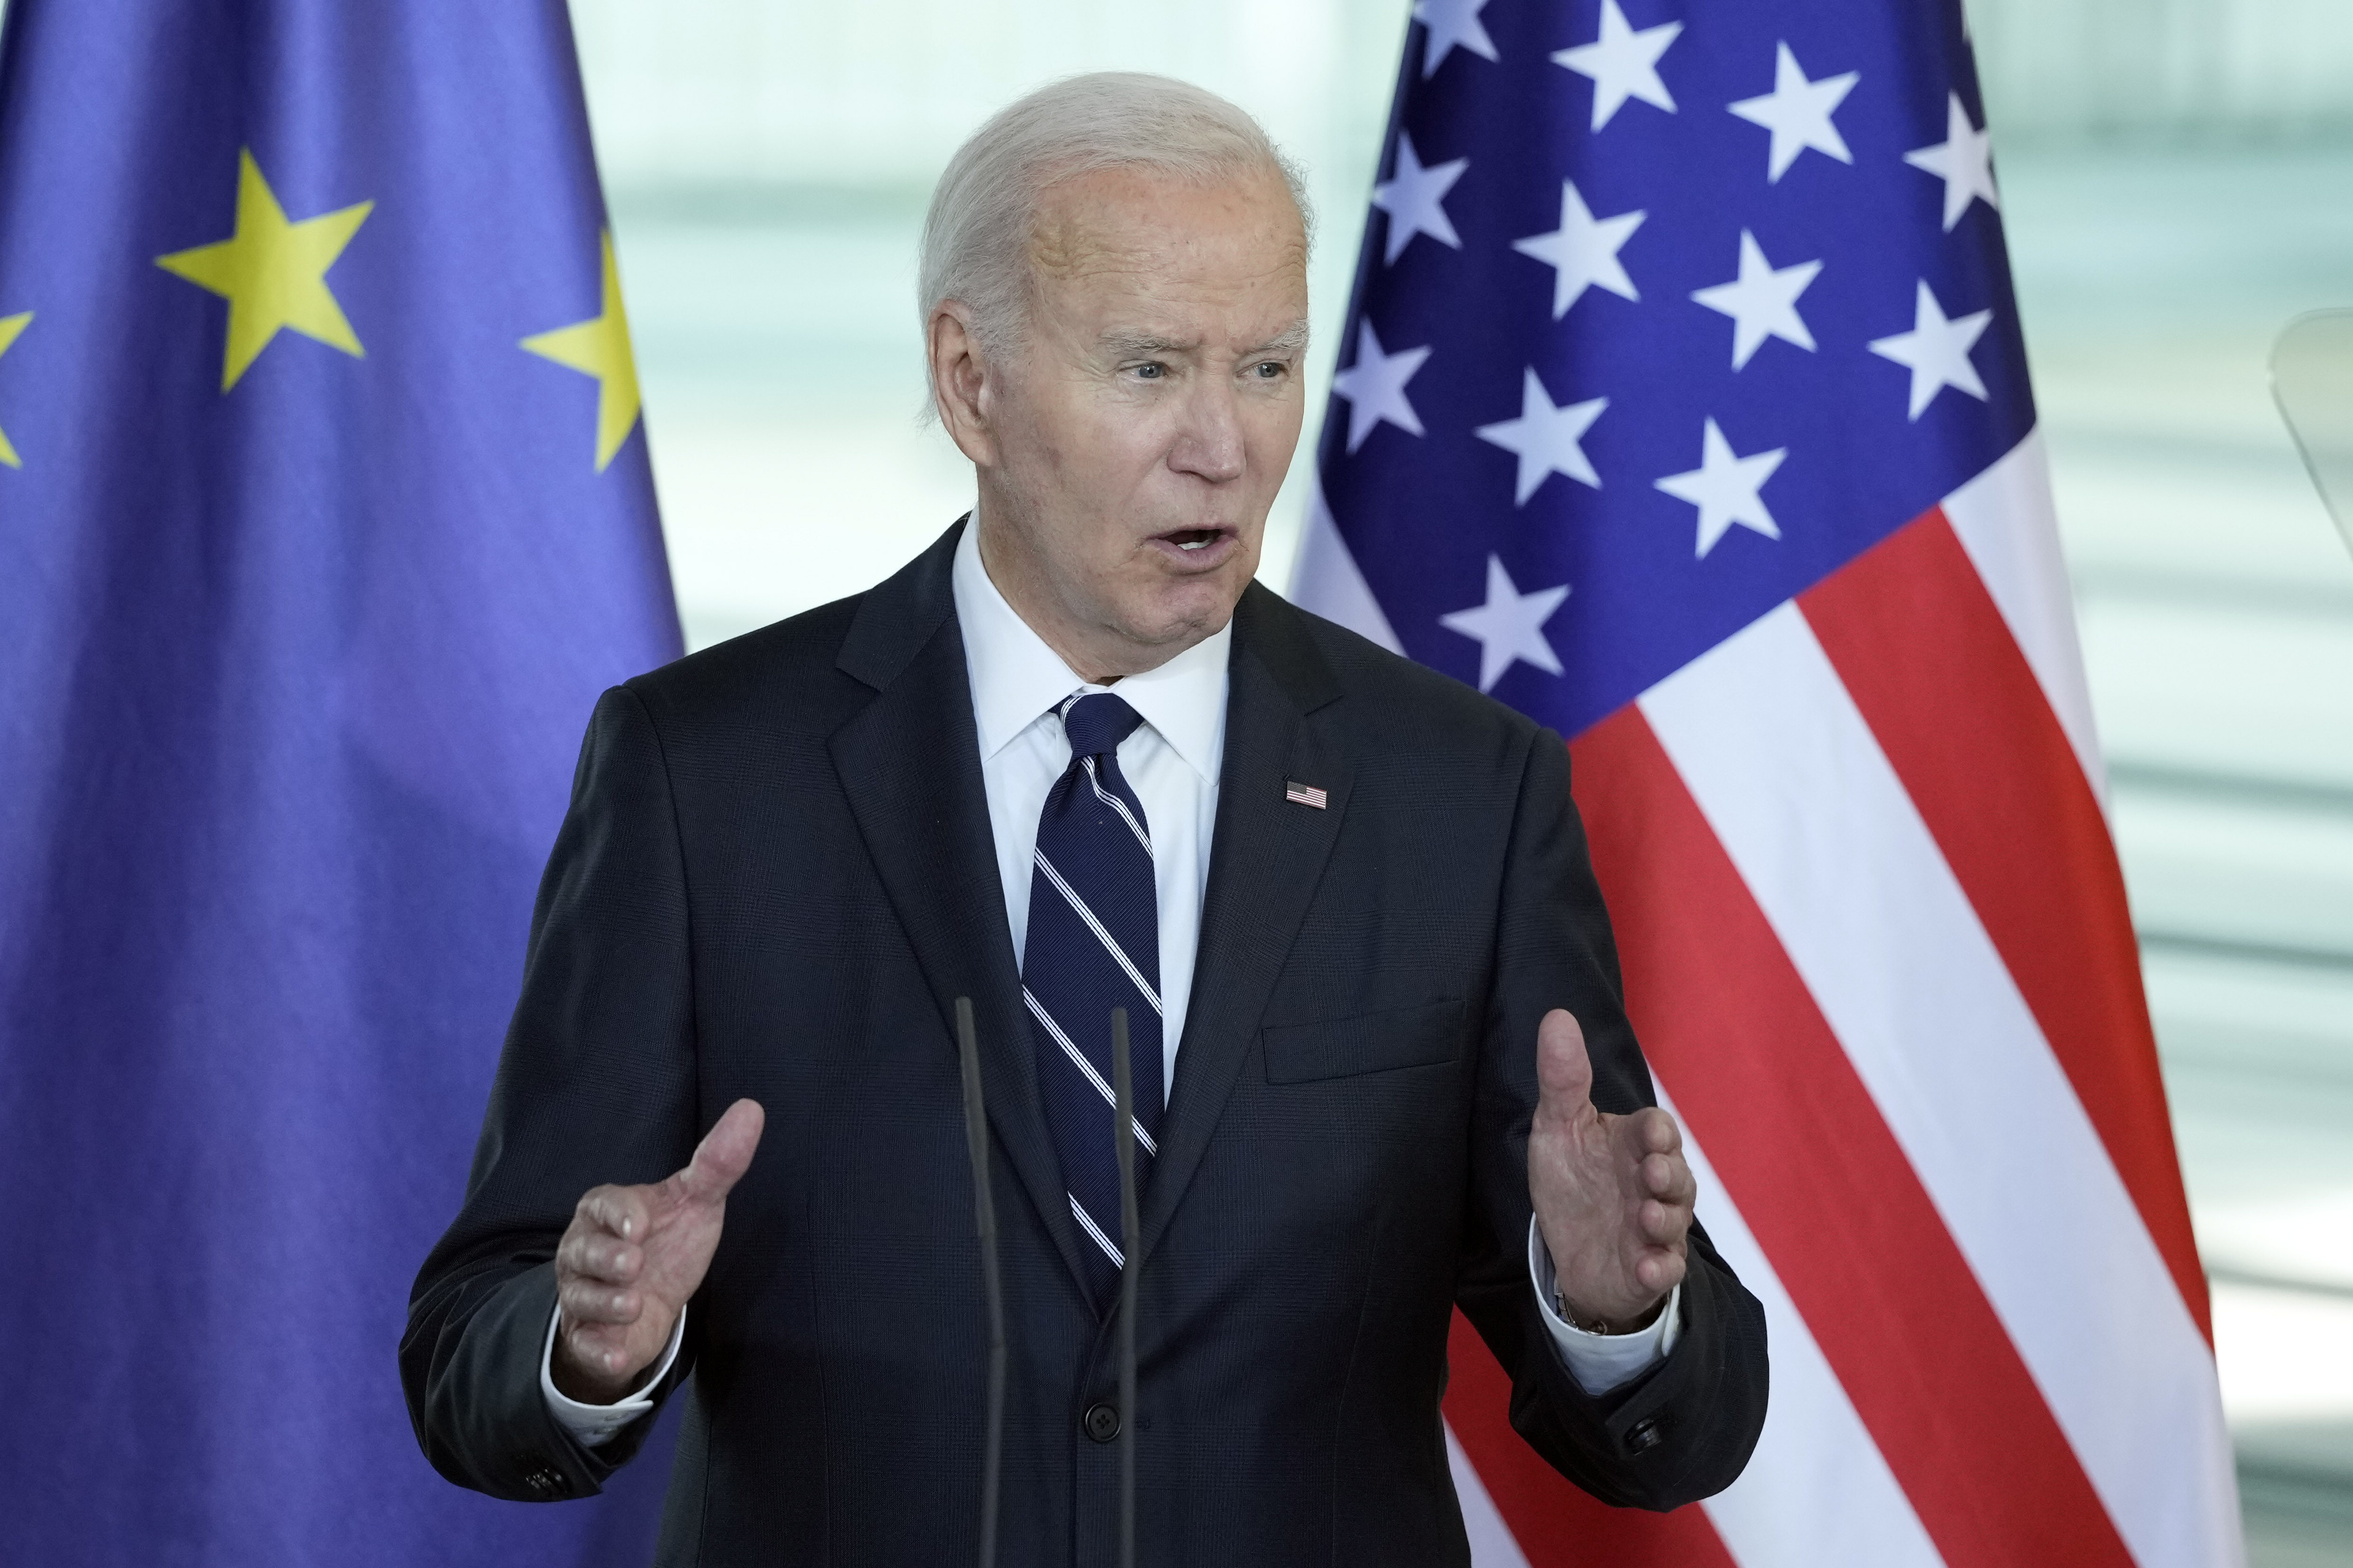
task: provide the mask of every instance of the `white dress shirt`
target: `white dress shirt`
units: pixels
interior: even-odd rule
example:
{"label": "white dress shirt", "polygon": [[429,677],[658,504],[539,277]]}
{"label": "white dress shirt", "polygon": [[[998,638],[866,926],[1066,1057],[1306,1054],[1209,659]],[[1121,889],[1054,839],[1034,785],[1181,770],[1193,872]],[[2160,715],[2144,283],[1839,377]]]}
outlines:
{"label": "white dress shirt", "polygon": [[[1164,1089],[1171,1089],[1194,972],[1216,814],[1227,712],[1231,624],[1155,669],[1119,680],[1116,691],[1145,721],[1117,748],[1118,767],[1145,809],[1154,853],[1160,957]],[[1070,763],[1071,751],[1054,710],[1073,692],[1113,689],[1081,679],[1012,608],[988,576],[980,558],[976,526],[966,524],[955,558],[952,583],[970,681],[981,771],[1014,952],[1024,952],[1036,837],[1047,795]],[[1667,1354],[1679,1336],[1679,1286],[1651,1327],[1618,1337],[1585,1333],[1554,1310],[1554,1266],[1532,1221],[1528,1247],[1532,1289],[1569,1372],[1590,1394],[1621,1384]],[[542,1390],[555,1417],[585,1443],[596,1447],[652,1407],[642,1395],[603,1407],[578,1404],[556,1392],[550,1374],[555,1325],[551,1321]],[[657,1386],[678,1352],[684,1313],[647,1386]]]}

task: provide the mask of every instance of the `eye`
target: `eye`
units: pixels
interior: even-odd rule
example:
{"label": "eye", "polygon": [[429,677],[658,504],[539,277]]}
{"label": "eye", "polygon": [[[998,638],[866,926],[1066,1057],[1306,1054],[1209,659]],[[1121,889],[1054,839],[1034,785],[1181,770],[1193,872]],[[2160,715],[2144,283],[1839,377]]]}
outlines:
{"label": "eye", "polygon": [[1259,379],[1265,380],[1276,379],[1284,374],[1288,367],[1281,361],[1263,361],[1255,365],[1252,372]]}
{"label": "eye", "polygon": [[1146,362],[1133,367],[1134,374],[1140,379],[1149,381],[1166,378],[1166,367],[1158,362]]}

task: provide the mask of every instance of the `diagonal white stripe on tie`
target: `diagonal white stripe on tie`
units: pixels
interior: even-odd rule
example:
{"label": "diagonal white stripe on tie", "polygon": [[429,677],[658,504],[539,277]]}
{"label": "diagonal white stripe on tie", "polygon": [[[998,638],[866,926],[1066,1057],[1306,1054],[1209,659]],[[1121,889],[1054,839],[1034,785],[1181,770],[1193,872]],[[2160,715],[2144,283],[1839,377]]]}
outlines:
{"label": "diagonal white stripe on tie", "polygon": [[1115,1266],[1124,1267],[1124,1255],[1121,1248],[1111,1241],[1074,1194],[1067,1194],[1075,1219]]}
{"label": "diagonal white stripe on tie", "polygon": [[[1069,1060],[1098,1090],[1107,1104],[1116,1106],[1116,1093],[1025,984],[1023,991],[1025,1005],[1039,1024],[1049,1031]],[[1130,1119],[1138,1143],[1148,1154],[1156,1155],[1156,1142],[1137,1120]]]}
{"label": "diagonal white stripe on tie", "polygon": [[1100,801],[1116,812],[1132,831],[1148,858],[1152,853],[1152,845],[1148,833],[1129,810],[1124,802],[1104,789],[1100,783],[1095,759],[1092,756],[1080,759],[1092,792]]}
{"label": "diagonal white stripe on tie", "polygon": [[1164,1012],[1155,987],[1148,982],[1108,931],[1079,895],[1054,868],[1041,851],[1035,853],[1035,863],[1120,965],[1156,1014]]}

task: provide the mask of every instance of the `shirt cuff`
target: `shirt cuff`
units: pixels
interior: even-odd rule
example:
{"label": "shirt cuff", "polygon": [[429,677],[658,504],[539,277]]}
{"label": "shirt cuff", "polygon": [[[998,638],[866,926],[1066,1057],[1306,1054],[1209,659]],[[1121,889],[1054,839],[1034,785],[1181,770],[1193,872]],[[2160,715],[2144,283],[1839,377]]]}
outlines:
{"label": "shirt cuff", "polygon": [[1532,1216],[1529,1231],[1528,1256],[1530,1275],[1542,1315],[1566,1365],[1581,1388],[1589,1395],[1600,1395],[1627,1383],[1667,1357],[1680,1335],[1680,1283],[1672,1290],[1657,1316],[1646,1328],[1622,1335],[1592,1334],[1562,1319],[1553,1305],[1557,1283],[1553,1261]]}
{"label": "shirt cuff", "polygon": [[668,1375],[682,1343],[685,1310],[682,1307],[659,1364],[638,1393],[607,1405],[584,1404],[565,1396],[554,1385],[552,1374],[552,1357],[561,1314],[560,1305],[552,1314],[543,1347],[540,1383],[542,1394],[551,1414],[582,1446],[593,1449],[604,1446],[627,1426],[655,1408],[650,1393]]}

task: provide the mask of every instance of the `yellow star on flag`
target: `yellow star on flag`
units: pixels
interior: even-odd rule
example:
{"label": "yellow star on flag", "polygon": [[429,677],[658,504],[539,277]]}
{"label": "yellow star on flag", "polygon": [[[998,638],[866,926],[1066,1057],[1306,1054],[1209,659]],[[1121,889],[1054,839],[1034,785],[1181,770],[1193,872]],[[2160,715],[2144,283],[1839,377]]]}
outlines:
{"label": "yellow star on flag", "polygon": [[365,353],[323,278],[374,208],[370,200],[299,222],[290,222],[248,150],[241,150],[235,231],[227,240],[159,257],[156,266],[230,300],[222,391],[229,391],[281,328],[289,328],[358,358]]}
{"label": "yellow star on flag", "polygon": [[597,379],[599,384],[596,469],[601,474],[630,434],[639,417],[641,400],[609,229],[602,235],[602,308],[599,317],[522,339],[520,346],[529,352]]}
{"label": "yellow star on flag", "polygon": [[[33,318],[33,312],[26,311],[0,319],[0,355],[5,355]],[[21,459],[4,432],[0,430],[0,462],[11,468],[22,468]]]}

